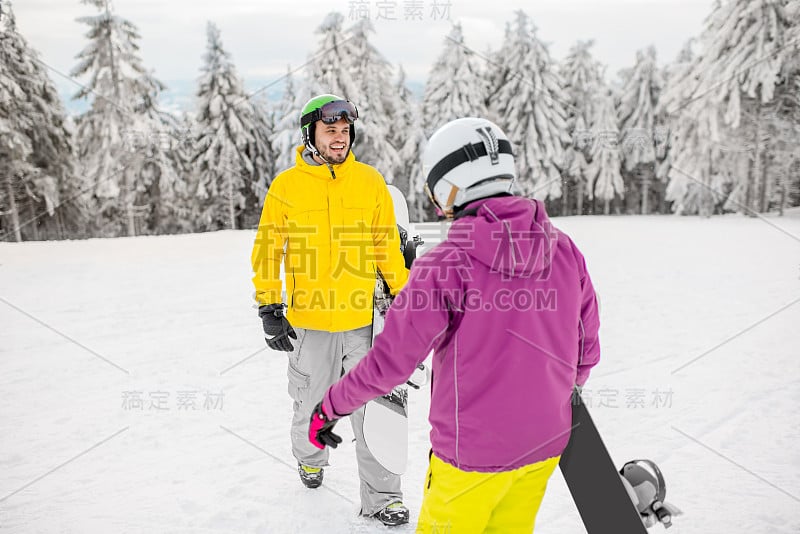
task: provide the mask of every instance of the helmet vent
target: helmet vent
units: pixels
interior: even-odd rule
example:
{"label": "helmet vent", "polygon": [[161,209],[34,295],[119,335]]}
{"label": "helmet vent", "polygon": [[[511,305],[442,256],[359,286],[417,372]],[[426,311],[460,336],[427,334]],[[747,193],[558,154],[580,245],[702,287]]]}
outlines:
{"label": "helmet vent", "polygon": [[495,165],[499,164],[499,142],[493,130],[490,127],[484,126],[476,129],[482,140],[486,149],[486,153],[490,158],[491,164]]}

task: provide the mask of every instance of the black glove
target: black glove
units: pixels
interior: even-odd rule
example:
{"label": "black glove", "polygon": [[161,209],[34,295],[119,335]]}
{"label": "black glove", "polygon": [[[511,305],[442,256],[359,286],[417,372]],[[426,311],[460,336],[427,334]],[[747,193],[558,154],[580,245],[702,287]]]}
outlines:
{"label": "black glove", "polygon": [[414,261],[417,257],[417,249],[426,242],[418,235],[414,235],[412,239],[406,240],[405,245],[403,248],[403,254],[406,268],[410,270]]}
{"label": "black glove", "polygon": [[333,428],[339,419],[330,419],[323,409],[323,403],[321,402],[315,406],[310,418],[309,429],[309,441],[317,448],[322,449],[326,446],[335,448],[342,442],[342,438],[333,432]]}
{"label": "black glove", "polygon": [[259,315],[261,318],[266,342],[268,346],[274,350],[289,352],[293,351],[293,346],[288,337],[297,340],[297,335],[295,331],[284,315],[285,304],[271,304],[259,307]]}

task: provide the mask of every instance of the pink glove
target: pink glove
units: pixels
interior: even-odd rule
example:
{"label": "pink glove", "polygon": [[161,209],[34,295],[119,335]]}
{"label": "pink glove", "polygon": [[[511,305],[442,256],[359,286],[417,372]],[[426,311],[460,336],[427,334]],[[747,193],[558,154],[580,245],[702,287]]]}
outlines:
{"label": "pink glove", "polygon": [[342,442],[342,438],[333,432],[333,428],[338,420],[337,418],[330,415],[331,410],[324,406],[322,401],[315,406],[311,415],[309,427],[309,440],[316,448],[323,449],[327,446],[335,448]]}

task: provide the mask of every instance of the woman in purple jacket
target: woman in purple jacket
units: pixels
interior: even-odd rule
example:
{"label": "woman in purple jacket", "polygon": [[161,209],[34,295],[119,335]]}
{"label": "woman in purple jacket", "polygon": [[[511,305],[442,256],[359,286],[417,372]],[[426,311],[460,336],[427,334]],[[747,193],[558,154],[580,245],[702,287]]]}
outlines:
{"label": "woman in purple jacket", "polygon": [[582,254],[568,236],[553,227],[541,202],[511,194],[516,170],[509,140],[498,126],[484,119],[464,118],[445,124],[430,138],[425,153],[426,190],[437,208],[454,220],[446,240],[415,261],[407,284],[389,309],[384,329],[365,358],[327,391],[311,418],[309,438],[317,447],[334,446],[341,440],[332,431],[335,421],[407,380],[418,365],[434,350],[430,415],[432,451],[417,532],[533,532],[535,518],[548,481],[570,436],[573,386],[582,386],[599,358],[597,299]]}

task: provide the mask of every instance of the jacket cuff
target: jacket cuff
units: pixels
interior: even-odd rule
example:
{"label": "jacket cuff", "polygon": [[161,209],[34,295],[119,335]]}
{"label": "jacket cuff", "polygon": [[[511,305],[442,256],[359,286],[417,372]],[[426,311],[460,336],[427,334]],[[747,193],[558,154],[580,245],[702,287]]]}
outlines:
{"label": "jacket cuff", "polygon": [[322,405],[322,409],[326,416],[331,420],[338,419],[350,414],[341,414],[337,413],[331,400],[330,391],[330,387],[324,395]]}

